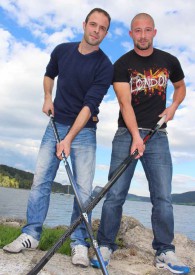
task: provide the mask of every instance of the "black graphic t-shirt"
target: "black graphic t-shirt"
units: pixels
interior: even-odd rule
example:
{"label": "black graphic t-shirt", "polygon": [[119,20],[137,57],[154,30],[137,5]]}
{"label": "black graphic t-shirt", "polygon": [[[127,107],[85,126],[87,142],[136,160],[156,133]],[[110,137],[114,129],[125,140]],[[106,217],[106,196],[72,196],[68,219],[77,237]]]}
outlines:
{"label": "black graphic t-shirt", "polygon": [[[137,119],[138,127],[147,128],[151,128],[157,123],[159,119],[158,115],[162,113],[166,107],[166,91],[169,78],[171,82],[174,83],[183,79],[184,78],[184,74],[182,69],[180,63],[176,57],[168,53],[158,49],[154,49],[153,53],[149,56],[145,57],[139,56],[133,49],[121,57],[115,62],[114,67],[114,77],[113,82],[129,82],[130,88],[132,95],[132,105]],[[125,123],[122,116],[121,112],[119,113],[118,126],[121,127],[126,127]]]}

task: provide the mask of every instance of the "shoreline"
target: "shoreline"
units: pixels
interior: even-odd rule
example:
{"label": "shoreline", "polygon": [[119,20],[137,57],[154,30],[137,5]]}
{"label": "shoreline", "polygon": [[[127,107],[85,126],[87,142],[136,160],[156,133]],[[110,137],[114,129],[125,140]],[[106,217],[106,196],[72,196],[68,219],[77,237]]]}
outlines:
{"label": "shoreline", "polygon": [[[146,200],[143,200],[139,199],[139,196],[141,199],[143,196],[136,195],[134,194],[128,193],[128,195],[137,196],[138,198],[138,199],[132,199],[126,198],[126,201],[131,201],[136,202],[147,203],[151,204],[151,202]],[[189,203],[183,203],[185,202],[178,203],[174,202],[171,204],[176,205],[191,206],[195,206],[195,202]],[[30,188],[17,188],[4,186],[0,186],[0,188],[12,189],[19,190],[23,190],[30,191]],[[54,191],[50,192],[53,194],[65,195],[69,195],[74,196],[74,194],[65,193],[59,192],[61,191],[57,192],[52,192]],[[185,193],[180,193],[182,194],[171,194],[174,195],[181,195]],[[149,197],[143,197],[145,198],[149,200]],[[195,192],[193,191],[188,191],[191,192]]]}
{"label": "shoreline", "polygon": [[[123,243],[123,248],[117,250],[112,254],[110,264],[108,268],[109,274],[116,275],[170,275],[170,272],[165,270],[158,270],[153,264],[155,252],[152,250],[151,246],[153,235],[152,230],[146,228],[137,220],[131,217],[123,216],[119,232],[118,237]],[[33,251],[22,251],[22,253],[12,254],[6,253],[0,248],[0,275],[8,275],[12,274],[17,275],[23,275],[28,273],[42,258],[46,253],[46,251],[37,250]],[[98,275],[102,274],[101,270],[95,269],[91,267],[83,268],[73,266],[71,262],[71,257],[63,254],[55,253],[55,254],[42,269],[39,273],[41,275],[60,275],[64,274],[75,275],[81,274],[82,275],[88,274],[89,275]],[[182,234],[175,234],[174,244],[176,245],[176,251],[179,258],[186,264],[190,266],[191,270],[191,275],[195,275],[195,241],[192,241]],[[0,223],[11,226],[20,226],[26,221],[21,219],[5,218],[0,217]],[[93,230],[96,231],[99,224],[99,220],[95,220],[93,223]],[[92,249],[90,247],[90,253],[94,253]]]}

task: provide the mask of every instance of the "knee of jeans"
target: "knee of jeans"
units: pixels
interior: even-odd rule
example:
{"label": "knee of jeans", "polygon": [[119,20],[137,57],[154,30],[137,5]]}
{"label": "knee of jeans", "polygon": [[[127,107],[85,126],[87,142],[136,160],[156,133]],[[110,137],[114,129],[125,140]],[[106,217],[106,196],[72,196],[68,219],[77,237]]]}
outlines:
{"label": "knee of jeans", "polygon": [[155,210],[161,213],[161,215],[162,215],[166,216],[168,212],[169,213],[173,211],[173,207],[171,201],[171,200],[162,199],[160,200],[156,200],[154,204],[154,209],[157,209]]}
{"label": "knee of jeans", "polygon": [[161,206],[165,205],[169,205],[172,204],[172,198],[170,193],[162,193],[164,194],[160,194],[156,197],[158,198],[154,198],[154,203],[157,205]]}
{"label": "knee of jeans", "polygon": [[105,203],[108,203],[106,204],[111,206],[110,207],[114,206],[123,205],[125,201],[126,197],[126,194],[115,192],[111,191],[110,193],[109,191],[106,197]]}
{"label": "knee of jeans", "polygon": [[43,188],[50,189],[50,185],[51,185],[56,175],[57,170],[59,166],[60,161],[57,157],[53,155],[52,157],[51,155],[47,157],[49,158],[43,158],[43,159],[39,156],[36,167],[36,169],[33,180],[33,184],[32,186],[33,188],[37,187],[37,189],[40,184],[42,186],[39,188]]}
{"label": "knee of jeans", "polygon": [[47,184],[45,184],[45,186],[42,184],[38,184],[40,185],[32,185],[30,192],[29,199],[29,201],[35,201],[39,200],[43,202],[43,197],[44,199],[48,198],[49,195],[50,197],[51,189],[51,185]]}

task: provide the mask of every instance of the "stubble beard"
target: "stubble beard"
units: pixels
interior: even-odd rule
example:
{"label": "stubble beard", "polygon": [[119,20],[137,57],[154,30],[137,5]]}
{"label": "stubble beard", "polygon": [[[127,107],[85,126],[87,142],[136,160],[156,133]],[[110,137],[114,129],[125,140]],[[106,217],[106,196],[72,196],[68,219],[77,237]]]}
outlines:
{"label": "stubble beard", "polygon": [[91,46],[97,46],[102,42],[98,39],[97,41],[91,41],[93,40],[89,38],[91,37],[89,37],[85,35],[84,34],[84,38],[87,44]]}
{"label": "stubble beard", "polygon": [[147,43],[147,45],[143,46],[138,42],[136,42],[135,45],[139,50],[147,50],[151,47],[152,43],[150,42]]}

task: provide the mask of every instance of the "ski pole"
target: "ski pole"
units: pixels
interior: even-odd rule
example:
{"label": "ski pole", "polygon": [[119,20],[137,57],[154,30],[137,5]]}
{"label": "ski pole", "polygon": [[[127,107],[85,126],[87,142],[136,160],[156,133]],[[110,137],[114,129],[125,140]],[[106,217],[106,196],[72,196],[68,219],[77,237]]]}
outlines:
{"label": "ski pole", "polygon": [[[108,274],[102,255],[101,255],[99,247],[97,242],[94,237],[91,225],[88,219],[88,216],[82,204],[81,200],[79,196],[79,192],[71,170],[69,164],[65,155],[63,151],[62,153],[62,157],[67,174],[70,182],[73,188],[73,189],[77,203],[87,230],[93,247],[96,255],[101,267],[102,271],[103,274],[106,275]],[[57,129],[54,119],[53,115],[50,112],[50,120],[54,133],[56,140],[57,143],[60,143],[60,138]]]}
{"label": "ski pole", "polygon": [[[97,195],[92,200],[85,209],[85,211],[88,215],[93,209],[105,195],[113,185],[126,169],[135,158],[138,154],[138,150],[137,149],[123,161],[115,171],[110,179],[107,183]],[[63,244],[65,241],[72,233],[76,228],[83,220],[83,218],[81,214],[70,226],[51,249],[48,251],[36,265],[27,275],[36,275],[45,265],[55,253]],[[166,117],[167,116],[163,116],[157,123],[155,127],[150,130],[148,134],[144,137],[144,144],[146,144],[151,137],[158,131],[165,121]]]}

